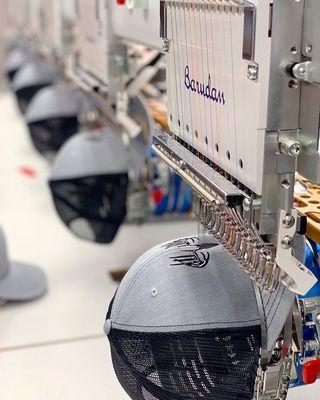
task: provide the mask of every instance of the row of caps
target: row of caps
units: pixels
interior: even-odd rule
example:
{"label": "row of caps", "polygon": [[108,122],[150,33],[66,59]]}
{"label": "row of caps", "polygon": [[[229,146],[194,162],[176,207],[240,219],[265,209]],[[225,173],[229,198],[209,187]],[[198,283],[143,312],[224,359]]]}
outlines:
{"label": "row of caps", "polygon": [[236,217],[232,210],[227,207],[215,206],[209,204],[204,200],[200,198],[199,211],[199,218],[201,223],[207,232],[215,237],[247,272],[252,280],[256,281],[259,287],[270,293],[274,292],[278,287],[280,280],[281,271],[275,261],[272,251],[264,246],[251,229],[245,227]]}

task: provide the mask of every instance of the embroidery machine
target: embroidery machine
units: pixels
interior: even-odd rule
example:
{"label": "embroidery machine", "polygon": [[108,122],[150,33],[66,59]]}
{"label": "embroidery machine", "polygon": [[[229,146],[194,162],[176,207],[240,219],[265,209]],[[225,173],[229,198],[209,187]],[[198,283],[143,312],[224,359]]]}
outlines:
{"label": "embroidery machine", "polygon": [[[169,134],[154,136],[153,149],[164,160],[192,187],[199,198],[199,217],[208,232],[214,235],[238,261],[263,291],[274,292],[280,282],[299,295],[295,317],[297,338],[296,361],[300,368],[298,381],[306,383],[314,382],[319,373],[319,293],[314,286],[319,275],[318,266],[310,269],[310,259],[307,268],[296,259],[293,250],[293,237],[297,232],[304,234],[308,217],[308,231],[314,239],[318,239],[318,199],[314,199],[315,188],[310,184],[305,193],[297,194],[294,206],[294,194],[297,171],[313,182],[319,182],[318,124],[319,120],[319,55],[317,18],[320,12],[320,4],[316,1],[280,1],[212,0],[208,1],[164,0],[160,2],[160,31],[166,56],[168,95]],[[285,399],[287,392],[283,379],[286,369],[285,362],[280,360],[275,366],[268,366],[262,378],[263,383],[256,393],[258,399]]]}
{"label": "embroidery machine", "polygon": [[[239,262],[263,290],[273,292],[281,282],[299,296],[293,315],[294,326],[293,345],[290,355],[296,366],[294,385],[314,382],[320,372],[319,320],[320,310],[320,292],[315,285],[319,276],[316,247],[311,243],[306,267],[296,259],[293,250],[293,238],[296,233],[305,234],[315,242],[319,242],[319,188],[315,185],[319,180],[319,116],[320,48],[318,43],[320,7],[319,0],[139,0],[91,1],[79,0],[76,29],[78,36],[70,55],[66,76],[91,96],[96,107],[88,112],[87,119],[97,123],[107,117],[124,127],[130,139],[141,135],[141,127],[130,115],[130,100],[159,70],[163,62],[159,49],[165,54],[167,75],[169,133],[155,135],[153,143],[153,150],[190,185],[199,199],[199,218],[208,232],[214,235]],[[257,389],[256,399],[285,399],[289,382],[283,380],[287,359],[281,360],[261,377],[263,385]],[[132,41],[150,47],[152,51],[142,51],[142,59]],[[297,171],[304,178],[297,178]]]}

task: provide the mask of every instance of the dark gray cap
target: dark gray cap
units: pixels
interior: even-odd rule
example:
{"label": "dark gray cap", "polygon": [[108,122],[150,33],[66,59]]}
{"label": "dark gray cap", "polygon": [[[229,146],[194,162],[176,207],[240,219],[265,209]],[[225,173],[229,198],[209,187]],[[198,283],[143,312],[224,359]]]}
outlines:
{"label": "dark gray cap", "polygon": [[66,142],[58,154],[53,165],[50,176],[50,181],[73,179],[110,174],[108,175],[127,173],[133,167],[139,169],[144,162],[146,153],[144,144],[141,140],[136,140],[128,146],[124,144],[121,134],[110,131],[107,127],[99,131],[83,132],[76,135]]}
{"label": "dark gray cap", "polygon": [[[266,330],[267,350],[271,351],[285,323],[296,296],[281,284],[275,293],[270,294],[261,292],[250,279],[248,275],[226,251],[225,249],[210,237],[206,235],[202,237],[188,237],[165,243],[151,249],[136,261],[120,285],[113,302],[110,315],[105,324],[105,331],[107,335],[115,328],[123,331],[156,333],[183,332],[208,329],[229,329],[258,326]],[[300,236],[300,246],[296,247],[296,256],[302,261],[304,257],[304,239]]]}
{"label": "dark gray cap", "polygon": [[58,153],[53,165],[49,181],[51,191],[56,209],[62,220],[75,235],[83,239],[101,243],[109,243],[113,240],[127,213],[127,202],[129,182],[136,182],[146,164],[146,154],[144,141],[139,138],[127,143],[124,136],[110,128],[106,128],[102,130],[80,133],[69,139]]}
{"label": "dark gray cap", "polygon": [[81,109],[81,102],[76,90],[69,86],[63,86],[55,85],[41,89],[33,98],[26,111],[26,122],[30,124],[54,118],[58,118],[78,116]]}
{"label": "dark gray cap", "polygon": [[30,60],[31,56],[31,55],[30,51],[24,48],[18,47],[20,48],[15,48],[9,52],[9,53],[4,63],[4,72],[7,74],[11,74],[18,70]]}
{"label": "dark gray cap", "polygon": [[7,302],[14,301],[29,301],[41,297],[47,290],[47,286],[46,277],[42,270],[35,266],[23,263],[9,261],[7,254],[6,243],[4,233],[0,227],[0,300]]}
{"label": "dark gray cap", "polygon": [[50,176],[50,180],[58,180],[75,179],[79,178],[106,174],[127,173],[128,167],[128,153],[126,148],[122,141],[121,135],[111,133],[104,131],[98,131],[96,132],[83,132],[76,135],[69,140],[62,148],[58,154],[53,165]]}
{"label": "dark gray cap", "polygon": [[43,60],[34,60],[28,62],[18,71],[13,80],[12,85],[12,89],[16,92],[23,89],[30,87],[39,86],[43,86],[53,84],[57,80],[58,76],[56,67]]}

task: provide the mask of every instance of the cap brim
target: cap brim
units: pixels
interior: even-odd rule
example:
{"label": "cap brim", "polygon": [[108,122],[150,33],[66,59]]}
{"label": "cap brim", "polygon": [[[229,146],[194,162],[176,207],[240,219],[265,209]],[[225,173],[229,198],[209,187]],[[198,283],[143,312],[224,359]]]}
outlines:
{"label": "cap brim", "polygon": [[0,280],[0,299],[6,301],[25,301],[37,299],[47,292],[47,282],[45,274],[40,268],[27,264],[16,262],[11,262],[9,274],[4,279]]}

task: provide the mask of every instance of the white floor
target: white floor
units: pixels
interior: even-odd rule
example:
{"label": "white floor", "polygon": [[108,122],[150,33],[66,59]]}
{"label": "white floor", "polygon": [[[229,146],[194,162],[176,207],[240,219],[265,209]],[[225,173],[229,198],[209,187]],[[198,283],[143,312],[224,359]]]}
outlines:
{"label": "white floor", "polygon": [[[54,211],[46,183],[50,166],[33,150],[22,119],[16,109],[13,99],[7,94],[1,94],[0,99],[0,222],[6,233],[11,258],[37,264],[47,272],[50,289],[47,295],[40,300],[24,305],[6,305],[0,308],[0,400],[98,400],[102,399],[123,400],[128,399],[113,375],[107,340],[101,333],[107,306],[117,286],[110,279],[107,272],[115,268],[128,266],[147,249],[159,242],[197,231],[197,224],[188,222],[145,225],[141,227],[124,226],[112,246],[103,246],[86,243],[73,237],[60,222]],[[318,400],[320,385],[291,391],[289,399],[299,400],[304,396],[310,400]],[[37,172],[36,179],[23,176],[18,172],[21,166],[31,167]]]}

